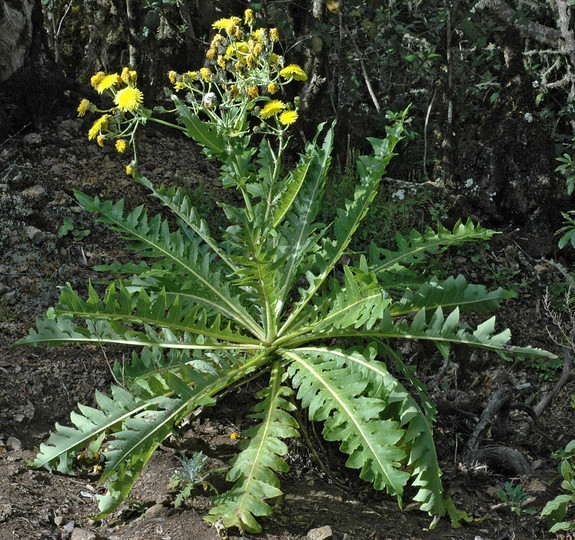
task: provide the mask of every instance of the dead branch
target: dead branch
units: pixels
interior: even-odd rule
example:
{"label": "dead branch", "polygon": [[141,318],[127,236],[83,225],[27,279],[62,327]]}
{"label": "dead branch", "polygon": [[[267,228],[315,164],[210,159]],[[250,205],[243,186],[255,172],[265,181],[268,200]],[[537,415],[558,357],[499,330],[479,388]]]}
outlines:
{"label": "dead branch", "polygon": [[571,367],[572,363],[573,341],[575,337],[575,330],[573,330],[571,334],[571,339],[569,345],[565,348],[563,356],[564,360],[562,375],[551,391],[547,393],[534,409],[536,417],[540,417],[546,408],[547,408],[554,398],[570,379],[572,374]]}

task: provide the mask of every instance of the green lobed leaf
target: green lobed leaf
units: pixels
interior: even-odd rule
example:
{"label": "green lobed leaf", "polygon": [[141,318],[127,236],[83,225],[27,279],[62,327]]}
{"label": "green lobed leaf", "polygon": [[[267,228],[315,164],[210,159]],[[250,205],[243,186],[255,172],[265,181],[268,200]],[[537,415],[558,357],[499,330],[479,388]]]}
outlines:
{"label": "green lobed leaf", "polygon": [[390,250],[378,247],[372,242],[369,251],[369,270],[375,272],[383,285],[386,286],[387,272],[394,274],[400,271],[408,271],[410,267],[423,262],[428,254],[438,254],[451,246],[460,245],[467,242],[481,240],[487,240],[494,235],[495,231],[485,229],[478,224],[476,225],[469,219],[465,224],[460,219],[451,231],[438,223],[437,232],[428,226],[422,234],[414,230],[407,236],[396,234],[397,250]]}
{"label": "green lobed leaf", "polygon": [[114,204],[76,192],[77,199],[86,209],[98,212],[100,216],[99,220],[110,224],[112,228],[126,235],[132,242],[131,248],[141,250],[145,256],[157,259],[160,266],[159,274],[164,275],[168,272],[175,284],[184,290],[192,290],[196,300],[211,309],[215,309],[251,332],[259,338],[263,339],[262,330],[243,306],[239,293],[232,292],[231,285],[223,276],[213,256],[208,253],[202,254],[197,241],[187,241],[181,230],[171,232],[167,221],[156,216],[149,221],[143,207],[139,207],[125,215],[123,201]]}
{"label": "green lobed leaf", "polygon": [[216,506],[212,508],[207,519],[211,522],[221,519],[225,527],[236,527],[243,531],[254,533],[261,532],[261,527],[256,518],[270,515],[273,511],[266,501],[282,494],[276,472],[287,472],[288,466],[280,457],[288,453],[287,447],[282,439],[297,436],[297,423],[289,413],[296,408],[286,399],[293,393],[290,389],[280,384],[283,374],[280,363],[277,359],[272,366],[269,386],[257,394],[261,400],[258,404],[252,417],[261,421],[243,433],[245,438],[240,447],[242,452],[236,457],[226,479],[236,483],[230,490],[213,499]]}
{"label": "green lobed leaf", "polygon": [[221,155],[225,149],[224,139],[212,125],[201,120],[197,115],[193,113],[187,105],[175,95],[172,95],[171,98],[174,102],[180,118],[186,129],[185,134],[194,140],[199,144],[215,155]]}
{"label": "green lobed leaf", "polygon": [[341,441],[340,451],[350,454],[346,466],[361,469],[360,478],[373,483],[377,490],[385,489],[400,500],[406,483],[410,477],[409,473],[403,470],[403,462],[408,456],[399,443],[406,433],[398,420],[380,419],[380,414],[385,405],[385,400],[368,392],[369,380],[349,367],[355,360],[366,361],[364,356],[358,352],[337,352],[343,358],[335,358],[333,351],[320,348],[302,349],[278,350],[279,354],[291,362],[288,370],[302,407],[308,409],[310,420],[324,421],[323,437],[331,441]]}

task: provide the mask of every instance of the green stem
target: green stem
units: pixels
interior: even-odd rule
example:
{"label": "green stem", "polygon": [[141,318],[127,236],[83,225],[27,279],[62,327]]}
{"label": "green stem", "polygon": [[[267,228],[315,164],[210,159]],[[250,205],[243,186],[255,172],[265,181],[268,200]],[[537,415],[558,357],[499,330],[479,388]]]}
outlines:
{"label": "green stem", "polygon": [[165,121],[161,119],[150,116],[147,120],[150,120],[163,125],[181,130],[182,131],[186,131],[185,127]]}

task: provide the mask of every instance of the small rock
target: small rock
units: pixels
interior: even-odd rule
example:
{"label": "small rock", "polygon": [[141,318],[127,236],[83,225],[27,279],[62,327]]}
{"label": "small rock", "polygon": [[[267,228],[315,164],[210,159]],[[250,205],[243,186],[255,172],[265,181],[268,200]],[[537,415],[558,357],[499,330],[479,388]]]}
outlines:
{"label": "small rock", "polygon": [[27,226],[24,230],[27,237],[36,245],[40,244],[44,241],[46,237],[46,233],[33,226]]}
{"label": "small rock", "polygon": [[55,516],[54,519],[54,524],[59,527],[62,523],[63,521],[63,517],[61,516]]}
{"label": "small rock", "polygon": [[68,119],[63,121],[62,121],[58,127],[58,134],[62,137],[70,137],[70,133],[77,133],[79,129],[79,125],[76,119]]}
{"label": "small rock", "polygon": [[154,519],[165,518],[169,509],[161,504],[155,504],[146,510],[144,515],[145,519]]}
{"label": "small rock", "polygon": [[4,295],[3,300],[4,303],[10,306],[16,304],[18,300],[18,295],[17,291],[10,291]]}
{"label": "small rock", "polygon": [[9,437],[8,437],[6,445],[8,449],[14,452],[20,452],[22,449],[22,444],[20,440],[15,437],[11,436]]}
{"label": "small rock", "polygon": [[327,540],[332,538],[332,530],[330,526],[325,526],[317,528],[310,530],[307,534],[307,538],[310,540]]}
{"label": "small rock", "polygon": [[50,168],[50,174],[56,176],[61,176],[64,170],[64,167],[62,163],[54,163]]}
{"label": "small rock", "polygon": [[79,528],[74,528],[71,535],[71,540],[96,540],[97,537],[95,533],[91,531],[85,529]]}
{"label": "small rock", "polygon": [[34,198],[39,198],[45,195],[46,193],[46,189],[44,186],[40,185],[36,185],[31,187],[30,187],[22,191],[22,196]]}
{"label": "small rock", "polygon": [[29,133],[23,137],[23,142],[31,146],[35,146],[40,145],[42,141],[42,137],[40,134],[36,133]]}

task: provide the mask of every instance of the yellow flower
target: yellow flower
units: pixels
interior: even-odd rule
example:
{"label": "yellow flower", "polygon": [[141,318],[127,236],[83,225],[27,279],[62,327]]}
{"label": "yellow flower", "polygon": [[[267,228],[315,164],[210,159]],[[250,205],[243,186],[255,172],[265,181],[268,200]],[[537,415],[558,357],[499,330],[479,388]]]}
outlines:
{"label": "yellow flower", "polygon": [[260,114],[262,119],[266,119],[277,114],[281,111],[287,107],[282,101],[278,100],[272,100],[267,103],[263,108]]}
{"label": "yellow flower", "polygon": [[189,82],[198,80],[198,75],[197,71],[189,71],[184,74],[184,81],[187,82],[188,82],[187,78],[189,78]]}
{"label": "yellow flower", "polygon": [[116,142],[115,146],[117,151],[120,153],[124,153],[126,151],[127,147],[128,146],[126,141],[122,139],[118,139]]}
{"label": "yellow flower", "polygon": [[177,76],[177,72],[172,70],[168,72],[168,77],[171,83],[174,84],[176,83]]}
{"label": "yellow flower", "polygon": [[207,68],[204,67],[199,70],[201,77],[204,81],[208,81],[211,80],[212,75],[211,71]]}
{"label": "yellow flower", "polygon": [[97,144],[102,147],[104,146],[104,141],[105,143],[106,136],[102,134],[99,134],[97,137]]}
{"label": "yellow flower", "polygon": [[244,13],[244,24],[250,26],[252,26],[254,22],[254,13],[252,9],[246,9]]}
{"label": "yellow flower", "polygon": [[93,88],[96,88],[98,85],[106,75],[103,71],[100,71],[91,77],[91,84]]}
{"label": "yellow flower", "polygon": [[223,18],[216,21],[212,24],[212,27],[215,28],[219,30],[224,30],[229,26],[233,24],[231,19],[229,18]]}
{"label": "yellow flower", "polygon": [[97,92],[101,94],[105,91],[108,90],[121,83],[122,81],[121,77],[117,74],[111,74],[109,75],[105,75],[100,81],[95,88]]}
{"label": "yellow flower", "polygon": [[126,172],[128,175],[132,175],[137,172],[137,168],[133,165],[132,164],[128,164],[126,167]]}
{"label": "yellow flower", "polygon": [[249,99],[254,99],[258,97],[259,96],[259,92],[257,86],[250,86],[252,87],[248,87],[247,91]]}
{"label": "yellow flower", "polygon": [[282,69],[279,74],[286,79],[292,79],[300,81],[307,81],[307,76],[305,72],[298,65],[294,64],[290,64]]}
{"label": "yellow flower", "polygon": [[226,63],[224,58],[222,55],[218,55],[217,62],[218,65],[222,70],[226,70]]}
{"label": "yellow flower", "polygon": [[214,48],[210,48],[207,52],[206,54],[206,58],[210,59],[208,60],[213,60],[213,59],[217,53],[217,49]]}
{"label": "yellow flower", "polygon": [[275,82],[270,82],[267,87],[268,93],[271,95],[275,94],[278,90],[278,84]]}
{"label": "yellow flower", "polygon": [[296,111],[292,110],[288,110],[281,113],[279,117],[279,120],[281,124],[288,126],[292,124],[296,121],[298,117],[298,113]]}
{"label": "yellow flower", "polygon": [[88,135],[89,140],[96,139],[103,129],[108,127],[108,119],[110,115],[105,114],[94,122],[94,123],[90,129]]}
{"label": "yellow flower", "polygon": [[238,85],[232,84],[229,89],[229,92],[232,96],[232,98],[236,98],[239,93],[239,90],[237,86]]}
{"label": "yellow flower", "polygon": [[120,76],[123,82],[128,85],[133,84],[137,81],[137,72],[129,69],[128,67],[124,67]]}
{"label": "yellow flower", "polygon": [[211,42],[210,48],[212,48],[217,49],[220,44],[224,39],[223,35],[219,33],[216,33]]}
{"label": "yellow flower", "polygon": [[77,109],[78,114],[79,118],[84,116],[86,112],[91,111],[94,106],[93,105],[90,101],[86,99],[82,99]]}
{"label": "yellow flower", "polygon": [[238,440],[241,436],[240,433],[236,432],[234,432],[230,434],[230,439],[234,440]]}
{"label": "yellow flower", "polygon": [[133,111],[139,108],[143,101],[143,93],[138,89],[134,87],[128,86],[117,93],[114,98],[114,102],[122,112]]}
{"label": "yellow flower", "polygon": [[273,42],[278,42],[279,40],[279,33],[277,28],[271,28],[270,31],[270,36]]}
{"label": "yellow flower", "polygon": [[226,18],[220,19],[212,24],[212,28],[213,27],[219,30],[226,30],[227,34],[230,35],[235,34],[237,26],[242,20],[237,17],[232,17],[227,19]]}
{"label": "yellow flower", "polygon": [[238,57],[249,53],[249,47],[246,42],[242,41],[243,42],[238,42],[227,47],[226,52],[226,57],[230,58],[235,56]]}
{"label": "yellow flower", "polygon": [[259,29],[258,29],[253,33],[253,37],[259,42],[262,42],[265,38],[265,29],[261,28]]}
{"label": "yellow flower", "polygon": [[256,43],[258,44],[255,44],[253,51],[254,56],[257,58],[261,53],[263,49],[263,47],[261,43]]}

